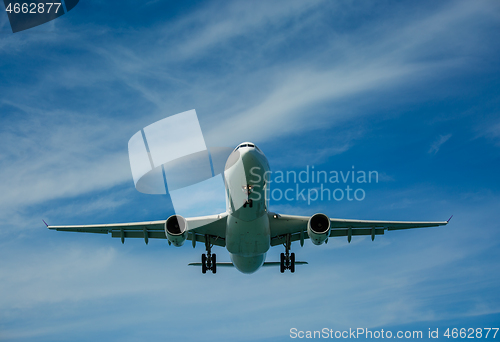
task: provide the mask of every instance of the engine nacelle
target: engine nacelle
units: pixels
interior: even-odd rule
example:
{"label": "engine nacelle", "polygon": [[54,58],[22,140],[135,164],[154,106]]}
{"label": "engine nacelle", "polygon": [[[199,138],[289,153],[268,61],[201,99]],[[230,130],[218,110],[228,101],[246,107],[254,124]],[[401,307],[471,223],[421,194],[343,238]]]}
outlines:
{"label": "engine nacelle", "polygon": [[329,217],[324,214],[318,213],[312,216],[308,221],[307,232],[309,237],[313,244],[320,245],[328,239],[330,232],[330,221]]}
{"label": "engine nacelle", "polygon": [[188,235],[187,228],[187,222],[183,216],[177,215],[172,215],[166,220],[165,225],[165,233],[167,238],[174,246],[179,247],[183,245],[186,240]]}

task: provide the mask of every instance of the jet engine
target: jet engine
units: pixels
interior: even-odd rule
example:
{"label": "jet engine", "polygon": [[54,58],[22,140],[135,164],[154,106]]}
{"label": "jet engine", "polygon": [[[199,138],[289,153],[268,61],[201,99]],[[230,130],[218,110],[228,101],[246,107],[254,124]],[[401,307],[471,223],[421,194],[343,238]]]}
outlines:
{"label": "jet engine", "polygon": [[182,246],[186,239],[188,235],[187,228],[187,222],[183,216],[177,215],[172,215],[166,220],[165,225],[165,233],[167,238],[174,246],[178,247]]}
{"label": "jet engine", "polygon": [[307,229],[307,233],[313,244],[320,245],[328,239],[330,232],[330,221],[329,217],[324,214],[318,213],[315,214],[309,219]]}

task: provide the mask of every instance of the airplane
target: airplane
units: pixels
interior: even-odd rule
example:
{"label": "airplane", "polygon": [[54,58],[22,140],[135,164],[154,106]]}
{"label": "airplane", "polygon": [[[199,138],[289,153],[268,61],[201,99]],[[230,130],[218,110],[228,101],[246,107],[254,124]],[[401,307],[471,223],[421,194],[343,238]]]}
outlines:
{"label": "airplane", "polygon": [[[315,246],[327,243],[329,238],[345,236],[350,243],[352,236],[371,236],[372,242],[376,235],[382,235],[387,231],[415,228],[443,226],[448,224],[451,218],[446,221],[381,221],[331,218],[323,213],[317,213],[310,216],[287,215],[269,211],[269,180],[270,168],[266,155],[252,142],[245,142],[240,144],[232,151],[227,160],[223,176],[226,195],[226,212],[215,215],[196,217],[185,217],[175,214],[164,220],[144,222],[86,225],[54,226],[46,225],[50,230],[107,234],[120,238],[122,243],[128,238],[143,238],[147,245],[150,238],[167,239],[168,243],[178,247],[182,246],[186,240],[190,240],[194,248],[198,242],[205,244],[206,254],[202,254],[200,263],[192,263],[188,265],[201,266],[202,273],[209,271],[215,274],[218,267],[234,267],[242,273],[250,274],[265,266],[279,266],[281,274],[288,270],[295,273],[295,266],[308,263],[295,260],[295,253],[290,253],[292,242],[299,241],[302,247],[305,239],[310,239]],[[266,254],[270,247],[283,245],[286,251],[280,254],[280,262],[266,262]],[[216,255],[211,250],[213,246],[225,247],[230,254],[231,263],[216,262]]]}

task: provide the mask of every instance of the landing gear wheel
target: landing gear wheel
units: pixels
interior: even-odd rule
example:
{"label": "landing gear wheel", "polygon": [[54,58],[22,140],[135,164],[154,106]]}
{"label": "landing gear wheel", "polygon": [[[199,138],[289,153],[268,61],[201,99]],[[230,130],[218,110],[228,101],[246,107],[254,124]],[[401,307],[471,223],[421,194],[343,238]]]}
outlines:
{"label": "landing gear wheel", "polygon": [[295,272],[295,253],[291,253],[290,258],[290,263],[289,267],[292,274],[293,273]]}
{"label": "landing gear wheel", "polygon": [[207,270],[207,258],[205,254],[202,254],[201,258],[202,262],[201,263],[202,269],[202,273],[205,274]]}
{"label": "landing gear wheel", "polygon": [[212,273],[215,274],[216,272],[216,254],[212,254]]}
{"label": "landing gear wheel", "polygon": [[281,253],[280,258],[280,272],[283,273],[284,273],[285,269],[285,254],[283,253]]}

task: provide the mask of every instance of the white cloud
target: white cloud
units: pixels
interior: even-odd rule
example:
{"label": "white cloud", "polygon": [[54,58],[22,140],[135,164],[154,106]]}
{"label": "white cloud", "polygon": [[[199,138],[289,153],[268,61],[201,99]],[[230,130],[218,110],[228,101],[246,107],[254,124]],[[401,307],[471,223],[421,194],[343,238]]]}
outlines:
{"label": "white cloud", "polygon": [[[92,236],[77,243],[69,236],[66,244],[55,245],[59,242],[44,240],[29,251],[18,242],[0,249],[0,256],[3,261],[15,254],[8,263],[0,263],[0,291],[10,295],[0,298],[1,319],[8,322],[36,317],[37,321],[30,324],[29,334],[23,329],[8,326],[3,333],[13,338],[55,336],[78,332],[84,335],[92,322],[92,331],[103,332],[112,323],[114,332],[127,328],[130,323],[149,329],[162,324],[176,329],[155,328],[161,336],[180,333],[189,341],[204,335],[208,340],[234,338],[238,340],[267,338],[284,334],[293,326],[314,330],[317,325],[341,329],[353,326],[376,327],[496,312],[498,299],[487,303],[468,294],[490,288],[498,281],[496,261],[477,258],[486,251],[496,251],[499,242],[492,225],[483,225],[488,219],[481,213],[461,217],[453,226],[409,231],[388,232],[373,242],[358,237],[348,246],[343,239],[332,239],[327,246],[314,246],[308,241],[303,249],[296,242],[293,248],[300,259],[310,261],[309,265],[298,267],[295,274],[280,274],[278,268],[265,268],[250,276],[238,273],[235,269],[221,268],[216,276],[200,274],[199,268],[187,267],[185,263],[198,259],[201,249],[167,247],[165,241],[151,241],[147,247],[140,241],[128,241],[122,246],[119,240]],[[449,312],[437,305],[450,300],[449,296],[474,303],[468,312]],[[471,222],[478,222],[487,236],[479,237],[470,228]],[[278,251],[273,251],[267,260],[276,260]],[[206,317],[207,307],[218,314]],[[198,322],[196,331],[189,329],[193,322]],[[454,239],[450,238],[449,229],[453,229]],[[486,262],[482,267],[477,267],[478,262]],[[215,323],[230,322],[229,326]],[[309,315],[313,311],[321,315]],[[228,257],[221,253],[222,260]]]}
{"label": "white cloud", "polygon": [[127,127],[113,128],[110,120],[103,120],[76,115],[67,116],[63,119],[40,113],[36,114],[24,112],[28,119],[10,123],[0,138],[3,145],[10,147],[3,151],[1,162],[0,177],[5,181],[0,184],[0,191],[10,196],[3,196],[0,200],[3,207],[30,205],[51,199],[72,196],[96,190],[102,190],[130,180],[131,176],[125,144],[123,149],[116,149],[116,142],[110,140],[110,128],[115,134],[119,131],[127,132]]}
{"label": "white cloud", "polygon": [[310,1],[306,2],[295,0],[291,1],[265,2],[256,2],[249,7],[247,3],[237,2],[226,4],[206,5],[189,16],[181,19],[172,25],[165,26],[162,31],[164,35],[159,44],[168,44],[169,48],[173,46],[174,54],[170,54],[172,59],[184,61],[190,58],[201,58],[208,50],[218,48],[234,39],[240,38],[256,32],[265,32],[269,30],[275,30],[279,36],[279,31],[296,19],[299,23],[310,15],[314,15],[326,5],[327,1]]}
{"label": "white cloud", "polygon": [[[308,34],[318,38],[317,30],[328,29],[329,14],[338,19],[342,16],[342,6],[319,2],[305,3],[299,1],[285,4],[264,3],[249,7],[240,4],[207,6],[177,21],[154,28],[147,34],[130,30],[126,43],[119,38],[109,41],[99,40],[106,28],[91,26],[80,32],[46,35],[16,35],[8,37],[13,42],[7,56],[28,52],[34,44],[53,44],[60,39],[70,50],[83,51],[82,57],[54,56],[56,64],[39,69],[33,82],[23,85],[23,92],[17,84],[3,89],[3,110],[21,113],[21,119],[3,117],[0,140],[4,148],[0,155],[0,175],[5,181],[0,184],[1,198],[3,222],[7,222],[28,205],[39,204],[48,200],[78,196],[132,181],[125,144],[137,130],[167,116],[196,107],[208,145],[232,146],[244,140],[251,140],[259,144],[298,132],[329,128],[333,130],[336,125],[362,115],[373,115],[373,101],[396,102],[401,98],[392,96],[402,87],[429,82],[436,75],[443,77],[465,65],[459,57],[487,48],[473,39],[464,39],[481,31],[474,23],[480,16],[485,22],[495,16],[487,3],[465,1],[442,6],[435,12],[426,12],[418,17],[404,11],[382,23],[361,24],[354,30],[334,32],[309,49],[299,50]],[[356,127],[353,134],[342,132],[343,141],[304,157],[310,160],[321,160],[348,150],[361,135]],[[201,60],[214,58],[228,60],[218,72],[200,64]],[[291,44],[295,46],[293,59],[276,52]],[[60,98],[53,95],[62,92],[72,94],[70,101],[58,105]],[[446,135],[433,145],[428,153],[435,153],[450,136]],[[248,55],[242,56],[237,44],[242,38],[248,46],[242,48]],[[329,103],[328,109],[320,107]]]}
{"label": "white cloud", "polygon": [[[108,236],[68,235],[54,232],[49,238],[38,216],[47,201],[77,197],[94,192],[101,198],[92,204],[67,203],[46,211],[49,215],[85,211],[91,216],[99,208],[116,208],[126,203],[128,190],[104,197],[102,190],[128,182],[134,190],[127,157],[127,140],[139,129],[166,116],[196,107],[210,145],[233,145],[245,139],[259,144],[298,132],[329,128],[363,115],[375,115],[376,105],[416,100],[408,89],[424,86],[465,70],[489,46],[481,41],[482,30],[478,23],[497,19],[490,2],[447,2],[434,11],[400,11],[394,17],[337,31],[330,26],[352,9],[343,3],[337,12],[323,3],[294,2],[287,8],[267,2],[244,8],[242,4],[213,6],[206,12],[196,12],[179,21],[139,32],[125,32],[126,39],[106,35],[98,39],[107,28],[93,27],[67,34],[64,42],[74,59],[56,53],[54,64],[45,64],[28,83],[10,83],[2,89],[2,112],[12,114],[1,119],[0,192],[2,228],[16,228],[35,223],[41,228],[15,236],[5,229],[0,242],[0,292],[10,294],[0,298],[2,334],[13,339],[23,337],[88,336],[89,330],[103,333],[111,330],[114,340],[124,336],[118,333],[132,326],[145,327],[142,333],[189,339],[254,339],[286,336],[292,323],[311,329],[320,324],[348,327],[354,324],[369,327],[498,311],[498,300],[493,296],[488,304],[480,291],[498,288],[498,238],[490,217],[498,202],[476,214],[457,216],[447,228],[423,231],[395,232],[371,241],[356,239],[351,245],[337,239],[322,247],[308,245],[297,253],[311,264],[282,276],[277,269],[263,269],[250,277],[231,269],[220,269],[216,276],[200,274],[199,269],[186,267],[186,263],[198,260],[203,247],[168,248],[164,241],[127,241],[124,246]],[[366,218],[391,212],[400,217],[410,212],[432,216],[442,214],[437,208],[422,208],[436,190],[423,187],[384,194],[376,191],[377,200],[354,208],[340,204],[323,203],[313,207],[280,206],[272,208],[281,212],[309,214],[311,209],[331,212],[336,216],[361,215]],[[29,55],[36,40],[14,35],[0,44],[3,53],[12,44],[7,56]],[[321,160],[351,148],[360,134],[344,134],[335,146],[322,149],[310,157]],[[449,302],[455,302],[471,304],[469,311],[451,312]],[[430,152],[436,152],[451,135],[440,138]],[[280,250],[276,247],[269,252],[269,260],[277,260]],[[58,36],[41,38],[40,44],[53,44]],[[228,256],[222,249],[216,250],[222,260]],[[459,207],[456,211],[469,214],[469,208]],[[445,208],[457,205],[449,198]],[[318,40],[308,46],[308,36]],[[131,212],[146,204],[139,203]]]}
{"label": "white cloud", "polygon": [[449,134],[445,135],[440,135],[439,139],[438,139],[432,143],[431,147],[428,152],[428,153],[433,154],[437,154],[437,153],[442,145],[451,138],[452,134]]}
{"label": "white cloud", "polygon": [[[6,147],[0,156],[2,182],[0,190],[10,195],[0,199],[7,210],[52,199],[76,196],[131,181],[125,142],[139,129],[166,116],[199,106],[198,114],[209,145],[232,146],[244,139],[260,143],[298,132],[329,127],[361,115],[372,115],[371,101],[399,101],[391,95],[402,87],[429,82],[436,75],[443,77],[465,65],[462,56],[488,48],[472,39],[464,39],[481,31],[475,24],[478,17],[487,22],[496,16],[487,3],[466,1],[445,5],[416,17],[404,11],[382,23],[361,24],[354,30],[335,32],[307,50],[299,49],[308,33],[318,39],[317,30],[326,28],[330,16],[342,18],[342,6],[319,2],[307,3],[299,2],[275,4],[264,3],[248,7],[241,4],[207,6],[175,22],[154,28],[147,34],[130,30],[126,44],[119,37],[111,41],[92,40],[102,35],[106,28],[91,26],[80,32],[69,32],[62,41],[71,49],[83,50],[82,57],[54,56],[58,64],[39,69],[32,83],[23,85],[23,92],[16,85],[3,89],[3,106],[21,112],[25,119],[2,118],[2,145]],[[9,39],[17,42],[7,56],[28,51],[37,41],[30,35],[12,35]],[[358,135],[347,135],[344,142],[317,153],[320,159],[347,150]],[[218,71],[200,64],[202,59],[224,58],[229,61]],[[62,91],[73,94],[74,105],[65,103],[59,107],[52,96]],[[292,58],[276,52],[293,43],[296,55]],[[52,44],[62,38],[56,33],[43,38],[38,44]],[[242,50],[251,55],[242,56],[237,47],[238,39],[244,39],[249,47]],[[436,153],[449,136],[444,136],[428,152]],[[255,41],[263,42],[262,34],[274,44],[253,45]],[[318,108],[327,102],[330,109]],[[217,55],[217,49],[222,49],[224,56]]]}
{"label": "white cloud", "polygon": [[500,122],[495,118],[499,115],[494,115],[495,119],[484,120],[484,122],[481,122],[479,127],[475,129],[478,131],[478,137],[482,137],[486,138],[491,141],[497,146],[500,146]]}

